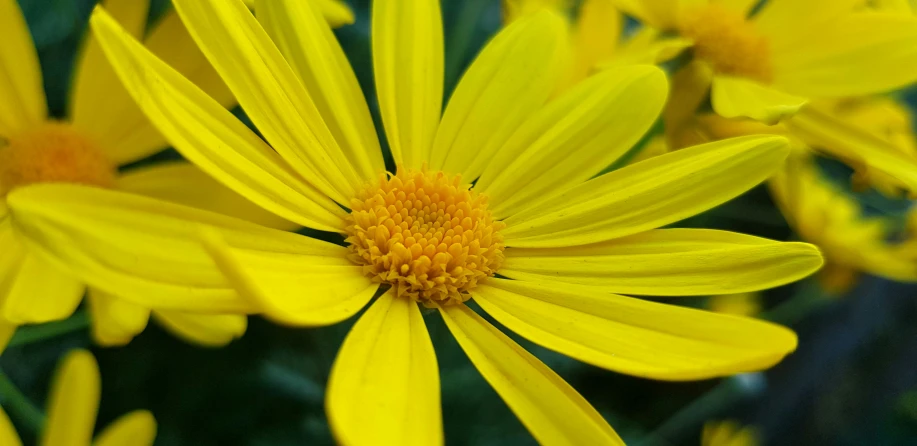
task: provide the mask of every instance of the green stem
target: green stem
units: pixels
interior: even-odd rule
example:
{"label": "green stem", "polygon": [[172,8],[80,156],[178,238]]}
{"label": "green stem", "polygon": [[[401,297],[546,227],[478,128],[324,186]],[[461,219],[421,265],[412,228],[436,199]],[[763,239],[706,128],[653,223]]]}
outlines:
{"label": "green stem", "polygon": [[89,316],[85,310],[80,310],[66,320],[36,325],[25,326],[18,328],[9,344],[10,347],[25,345],[41,341],[68,333],[86,328],[90,322]]}
{"label": "green stem", "polygon": [[44,414],[22,393],[2,370],[0,370],[0,402],[2,402],[2,406],[8,408],[10,413],[18,420],[34,432],[40,432],[44,426],[45,420]]}

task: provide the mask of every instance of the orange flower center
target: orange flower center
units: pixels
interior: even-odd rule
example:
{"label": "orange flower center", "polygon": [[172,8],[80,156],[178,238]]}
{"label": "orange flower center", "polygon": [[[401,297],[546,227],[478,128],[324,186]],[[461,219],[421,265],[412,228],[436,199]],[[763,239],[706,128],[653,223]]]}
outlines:
{"label": "orange flower center", "polygon": [[746,77],[765,83],[770,83],[773,77],[768,40],[756,30],[753,24],[740,14],[715,3],[686,13],[678,25],[679,32],[694,41],[694,52],[695,56],[710,63],[718,73]]}
{"label": "orange flower center", "polygon": [[14,135],[5,141],[0,140],[0,197],[4,196],[16,187],[37,183],[52,182],[77,183],[105,187],[113,187],[117,171],[97,144],[68,124],[57,122],[48,122],[36,128]]}
{"label": "orange flower center", "polygon": [[396,175],[383,175],[377,183],[371,183],[353,201],[347,232],[353,261],[364,266],[364,272],[378,282],[390,284],[397,295],[411,298],[422,303],[447,305],[463,302],[469,298],[468,292],[482,279],[493,276],[504,260],[504,243],[499,231],[505,226],[502,222],[494,220],[487,206],[487,198],[461,182],[461,177],[438,172],[400,170]]}

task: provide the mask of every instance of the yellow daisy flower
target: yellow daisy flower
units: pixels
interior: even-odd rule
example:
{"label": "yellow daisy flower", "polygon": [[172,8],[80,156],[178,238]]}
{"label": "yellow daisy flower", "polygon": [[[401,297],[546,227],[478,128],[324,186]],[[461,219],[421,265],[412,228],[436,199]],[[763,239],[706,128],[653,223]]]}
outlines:
{"label": "yellow daisy flower", "polygon": [[[156,435],[156,422],[151,413],[144,410],[137,410],[122,416],[110,424],[93,441],[93,435],[99,403],[101,382],[97,362],[90,352],[82,350],[77,350],[69,353],[61,362],[55,375],[48,401],[47,423],[40,437],[39,445],[44,446],[147,446],[152,445]],[[22,443],[4,411],[0,407],[0,444],[7,446],[21,446]]]}
{"label": "yellow daisy flower", "polygon": [[701,442],[701,446],[757,446],[759,443],[756,432],[753,428],[745,427],[740,427],[735,421],[724,421],[720,422],[709,422],[704,425]]}
{"label": "yellow daisy flower", "polygon": [[896,89],[917,80],[917,17],[888,11],[866,11],[859,8],[861,0],[769,0],[751,16],[756,0],[613,0],[623,11],[660,30],[672,31],[692,40],[694,60],[686,69],[693,71],[700,80],[691,87],[704,90],[709,87],[714,111],[725,117],[748,117],[768,123],[774,123],[797,112],[808,99],[859,96]]}
{"label": "yellow daisy flower", "polygon": [[[285,228],[299,227],[264,211],[218,183],[188,162],[170,162],[119,172],[117,168],[160,151],[168,145],[121,86],[94,38],[90,35],[77,59],[67,120],[58,120],[48,115],[36,50],[16,0],[0,0],[0,72],[5,73],[0,79],[0,245],[5,249],[0,261],[0,339],[7,339],[16,325],[64,319],[74,312],[86,291],[86,284],[72,275],[66,266],[34,250],[20,233],[17,220],[7,213],[6,196],[12,190],[28,184],[51,182],[86,184],[116,189],[245,217],[262,224]],[[235,98],[196,47],[175,12],[169,10],[144,38],[145,46],[198,85],[223,106],[235,104]],[[102,345],[124,344],[144,329],[150,316],[150,309],[131,300],[131,295],[114,294],[92,287],[88,293],[93,338]],[[244,315],[203,315],[157,309],[151,315],[168,330],[190,341],[207,345],[222,345],[243,334],[247,325]],[[147,27],[149,0],[107,0],[103,3],[132,36],[141,37]]]}
{"label": "yellow daisy flower", "polygon": [[851,198],[836,188],[820,175],[810,155],[802,153],[791,157],[784,168],[769,183],[774,198],[787,220],[802,239],[818,245],[826,257],[826,264],[818,276],[824,288],[830,292],[838,294],[845,292],[855,284],[861,271],[899,281],[917,281],[917,264],[901,256],[896,246],[888,242],[889,231],[885,220],[877,217],[865,217],[859,205]]}
{"label": "yellow daisy flower", "polygon": [[546,12],[518,20],[498,33],[474,60],[442,112],[443,43],[439,1],[378,0],[373,5],[372,42],[378,102],[398,172],[386,173],[374,126],[354,74],[333,34],[310,3],[291,0],[256,3],[257,20],[239,0],[178,0],[173,3],[196,40],[268,143],[131,37],[101,7],[92,14],[91,26],[130,93],[178,150],[209,173],[268,210],[309,227],[338,235],[339,244],[267,228],[218,214],[105,189],[37,185],[12,192],[10,210],[37,246],[78,268],[89,283],[110,290],[132,289],[158,308],[259,313],[288,325],[319,326],[348,319],[368,305],[346,338],[333,367],[327,393],[329,419],[336,436],[344,444],[434,444],[443,442],[438,367],[420,304],[439,313],[472,362],[541,443],[620,444],[620,439],[589,403],[556,374],[466,304],[471,299],[502,324],[534,342],[592,364],[632,375],[671,380],[708,378],[771,367],[797,346],[792,331],[769,323],[641,300],[612,293],[672,296],[742,292],[782,285],[810,274],[823,263],[817,248],[721,231],[690,229],[656,229],[731,199],[773,174],[788,153],[784,138],[745,137],[666,154],[601,176],[595,176],[643,136],[663,108],[667,87],[663,72],[651,66],[631,66],[594,75],[551,101],[567,50],[562,19]]}

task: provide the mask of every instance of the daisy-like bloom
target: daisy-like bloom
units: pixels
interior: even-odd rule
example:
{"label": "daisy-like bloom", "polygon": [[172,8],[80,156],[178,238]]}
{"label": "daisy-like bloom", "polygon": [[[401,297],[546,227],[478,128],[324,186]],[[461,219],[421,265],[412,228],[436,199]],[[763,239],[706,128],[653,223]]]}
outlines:
{"label": "daisy-like bloom", "polygon": [[893,90],[917,80],[917,17],[886,10],[865,10],[860,7],[863,0],[768,0],[758,11],[752,11],[758,0],[614,0],[617,5],[649,26],[676,33],[693,41],[693,60],[684,69],[691,73],[689,81],[675,83],[675,88],[690,90],[680,94],[697,100],[685,102],[697,106],[709,87],[714,111],[725,117],[748,117],[768,123],[774,123],[797,112],[808,99],[859,96]]}
{"label": "daisy-like bloom", "polygon": [[864,216],[861,207],[851,197],[839,190],[820,174],[811,156],[805,153],[799,153],[789,158],[785,169],[781,170],[769,183],[774,198],[789,223],[802,239],[817,245],[825,255],[826,265],[819,273],[818,277],[823,287],[831,293],[840,294],[850,289],[856,282],[861,272],[865,272],[893,280],[910,282],[917,281],[917,263],[902,256],[900,251],[901,247],[889,242],[889,222],[882,218]]}
{"label": "daisy-like bloom", "polygon": [[753,428],[747,427],[742,427],[733,421],[722,421],[718,422],[709,422],[704,425],[701,441],[701,446],[757,446],[759,442],[757,434]]}
{"label": "daisy-like bloom", "polygon": [[[328,383],[327,410],[335,434],[343,444],[437,444],[443,441],[438,368],[422,309],[437,311],[473,363],[540,443],[620,444],[620,439],[588,402],[558,376],[466,304],[471,299],[502,324],[537,343],[595,365],[633,375],[670,380],[701,379],[766,368],[779,361],[797,346],[793,332],[769,323],[645,301],[612,293],[672,296],[742,292],[781,285],[813,273],[823,262],[816,248],[804,243],[784,243],[722,231],[658,228],[726,201],[772,175],[789,152],[781,137],[744,137],[663,155],[605,175],[595,176],[638,141],[655,121],[665,101],[667,86],[663,72],[651,66],[631,66],[594,75],[552,100],[567,48],[563,20],[546,11],[516,21],[496,35],[469,67],[442,113],[443,40],[439,1],[379,0],[373,4],[372,44],[379,105],[397,172],[387,173],[369,111],[349,63],[329,27],[307,1],[275,0],[256,3],[257,20],[239,0],[178,0],[173,2],[190,32],[268,142],[262,139],[130,36],[101,7],[93,13],[92,28],[126,86],[149,117],[184,156],[263,207],[307,227],[339,234],[339,244],[276,230],[193,208],[97,188],[68,189],[43,184],[20,189],[9,195],[12,213],[44,252],[76,265],[92,285],[135,290],[157,308],[260,313],[288,325],[319,326],[343,321],[367,306],[342,345]],[[132,262],[115,262],[129,240]]]}
{"label": "daisy-like bloom", "polygon": [[[62,360],[54,377],[47,407],[47,422],[40,436],[39,446],[149,446],[153,444],[156,434],[156,422],[151,413],[145,410],[136,410],[118,418],[107,427],[93,440],[93,436],[99,404],[101,383],[98,365],[91,353],[82,349],[71,352]],[[4,411],[0,407],[0,444],[7,446],[23,446],[21,441]]]}
{"label": "daisy-like bloom", "polygon": [[[77,60],[67,119],[60,121],[48,115],[37,54],[23,16],[15,0],[0,0],[0,71],[7,75],[0,77],[0,244],[4,250],[0,261],[0,331],[9,333],[15,325],[65,319],[76,309],[86,291],[86,284],[68,271],[68,266],[36,252],[20,233],[17,220],[7,211],[6,196],[17,188],[36,183],[69,183],[121,190],[249,217],[260,223],[280,227],[296,226],[265,212],[218,183],[189,163],[171,162],[118,173],[118,167],[160,152],[167,144],[163,136],[152,126],[121,85],[94,38],[89,36]],[[148,48],[187,76],[225,107],[235,103],[234,97],[194,44],[175,12],[170,10],[151,30],[143,41]],[[145,328],[151,309],[131,300],[130,294],[114,294],[92,287],[88,293],[93,338],[102,345],[124,344]],[[153,317],[170,331],[190,341],[207,345],[222,345],[243,334],[246,326],[245,317],[238,315],[203,315],[169,311],[153,311]],[[145,31],[150,2],[142,0],[108,0],[103,2],[131,35],[140,37]]]}

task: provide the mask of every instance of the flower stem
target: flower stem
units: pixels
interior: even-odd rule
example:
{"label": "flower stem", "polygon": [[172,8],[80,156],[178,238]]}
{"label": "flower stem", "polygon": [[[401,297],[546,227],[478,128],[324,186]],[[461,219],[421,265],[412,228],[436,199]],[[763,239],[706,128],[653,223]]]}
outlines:
{"label": "flower stem", "polygon": [[80,310],[65,320],[36,325],[25,326],[18,328],[12,339],[10,340],[9,347],[25,345],[41,341],[68,333],[86,328],[89,324],[90,320],[86,310]]}
{"label": "flower stem", "polygon": [[4,372],[0,369],[0,402],[4,408],[8,408],[10,413],[19,421],[24,424],[34,432],[40,432],[45,422],[45,416],[15,385]]}

